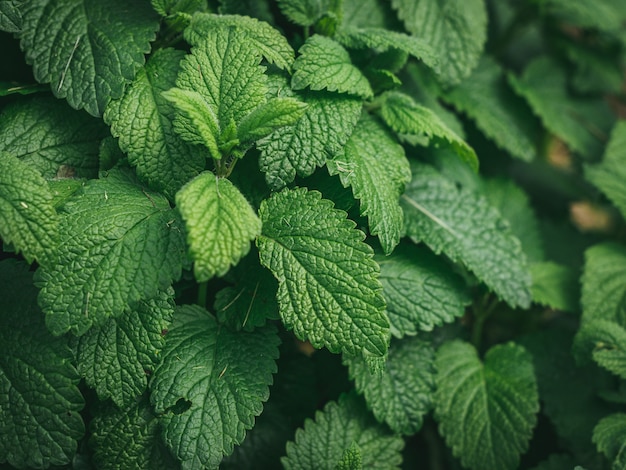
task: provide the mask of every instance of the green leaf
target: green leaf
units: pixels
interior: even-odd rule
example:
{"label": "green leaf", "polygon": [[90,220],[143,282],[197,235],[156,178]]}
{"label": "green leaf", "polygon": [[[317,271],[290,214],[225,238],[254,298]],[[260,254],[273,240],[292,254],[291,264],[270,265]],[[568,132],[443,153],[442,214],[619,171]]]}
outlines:
{"label": "green leaf", "polygon": [[20,10],[21,0],[5,0],[0,2],[0,30],[10,33],[20,33],[22,26],[22,15]]}
{"label": "green leaf", "polygon": [[108,129],[101,121],[75,111],[61,101],[53,98],[43,98],[37,97],[30,100],[18,101],[5,107],[0,115],[0,151],[5,151],[17,157],[37,170],[47,179],[55,178],[61,167],[70,167],[76,177],[93,178],[97,176],[99,146],[102,139],[108,135]]}
{"label": "green leaf", "polygon": [[613,413],[600,421],[594,429],[593,436],[593,442],[596,444],[598,451],[603,453],[609,460],[613,462],[612,468],[615,470],[623,469],[626,465],[626,413]]}
{"label": "green leaf", "polygon": [[337,42],[330,38],[316,34],[307,39],[299,51],[300,55],[293,64],[294,73],[291,82],[292,88],[296,90],[304,89],[336,91],[340,93],[347,93],[359,96],[363,98],[371,98],[374,94],[367,79],[356,66],[352,64],[348,52]]}
{"label": "green leaf", "polygon": [[301,26],[312,26],[323,16],[328,13],[331,8],[333,3],[339,3],[333,0],[277,0],[281,13],[294,23]]}
{"label": "green leaf", "polygon": [[551,454],[548,458],[532,468],[531,470],[572,470],[581,469],[581,467],[577,467],[576,464],[577,461],[571,456],[567,454]]}
{"label": "green leaf", "polygon": [[264,105],[258,107],[252,112],[242,119],[237,130],[237,138],[245,145],[266,137],[278,128],[285,126],[291,126],[303,115],[307,107],[305,103],[293,98],[276,98],[269,101]]}
{"label": "green leaf", "polygon": [[121,97],[127,81],[133,80],[137,71],[145,64],[144,54],[150,51],[150,44],[158,28],[158,18],[148,1],[135,1],[113,0],[107,3],[94,0],[34,0],[22,3],[23,26],[20,36],[22,49],[26,52],[26,61],[33,64],[34,77],[41,83],[50,83],[54,96],[66,99],[72,107],[85,110],[95,116],[101,116],[110,99],[117,99]]}
{"label": "green leaf", "polygon": [[332,202],[321,198],[320,193],[301,189],[283,190],[262,203],[259,213],[263,223],[263,233],[257,239],[261,262],[272,272],[280,284],[277,295],[282,321],[301,339],[308,339],[316,349],[324,346],[333,352],[341,351],[352,355],[383,356],[387,350],[389,339],[389,322],[384,312],[385,304],[381,293],[382,287],[378,279],[378,266],[372,258],[372,249],[363,242],[364,235],[354,228],[355,224],[346,218],[345,212],[334,209]]}
{"label": "green leaf", "polygon": [[298,429],[295,436],[295,441],[287,443],[287,455],[281,460],[285,470],[298,469],[306,469],[333,470],[341,463],[349,449],[354,449],[354,443],[360,450],[362,467],[370,469],[388,469],[399,468],[402,460],[400,453],[404,444],[401,438],[393,435],[383,426],[377,423],[368,413],[362,399],[353,394],[340,396],[339,402],[330,402],[320,411],[315,414],[315,422],[307,418],[303,429]]}
{"label": "green leaf", "polygon": [[626,216],[626,190],[624,187],[624,182],[626,178],[626,157],[623,151],[626,145],[626,120],[618,122],[613,129],[601,163],[594,165],[585,165],[585,177],[605,194],[617,207],[625,218]]}
{"label": "green leaf", "polygon": [[88,182],[78,194],[64,206],[59,229],[58,265],[41,270],[39,302],[46,315],[47,326],[53,334],[58,335],[71,330],[75,335],[83,335],[93,324],[102,326],[107,318],[119,316],[137,301],[155,297],[159,289],[166,289],[173,280],[180,277],[184,255],[185,246],[182,222],[176,212],[172,210],[164,196],[146,191],[126,172],[112,171],[104,178]]}
{"label": "green leaf", "polygon": [[443,252],[455,262],[460,261],[501,298],[513,307],[528,307],[531,300],[531,278],[519,240],[513,235],[508,224],[492,206],[481,196],[464,188],[459,189],[454,182],[445,178],[433,168],[427,165],[415,163],[413,167],[413,178],[401,200],[405,214],[406,233],[416,242],[423,241],[436,253]]}
{"label": "green leaf", "polygon": [[435,50],[440,54],[441,74],[439,78],[444,85],[453,85],[458,83],[469,75],[478,63],[486,40],[487,26],[487,13],[485,4],[483,0],[460,1],[456,0],[392,0],[391,4],[398,12],[399,18],[404,21],[407,30],[414,35],[423,39]]}
{"label": "green leaf", "polygon": [[184,306],[177,310],[173,326],[168,332],[162,362],[155,372],[150,387],[152,391],[151,399],[157,413],[162,413],[163,435],[165,442],[181,462],[183,468],[217,467],[224,456],[232,453],[234,445],[242,443],[246,430],[254,426],[254,417],[259,415],[269,395],[268,387],[272,382],[272,374],[276,372],[275,360],[278,356],[279,339],[274,328],[257,329],[254,333],[234,333],[220,326],[207,311],[197,306]]}
{"label": "green leaf", "polygon": [[583,323],[575,338],[572,350],[575,357],[579,363],[584,364],[588,362],[591,358],[603,368],[625,380],[626,378],[626,330],[619,324],[606,320],[596,319],[592,321]]}
{"label": "green leaf", "polygon": [[175,85],[179,62],[184,56],[184,52],[171,49],[160,49],[153,54],[144,68],[139,71],[134,81],[125,91],[121,99],[110,101],[103,118],[111,125],[111,133],[119,139],[120,148],[128,155],[129,162],[137,169],[138,176],[155,190],[163,192],[172,199],[177,190],[185,183],[203,170],[206,165],[202,147],[191,145],[184,141],[174,132],[172,122],[176,113],[174,106],[160,94]]}
{"label": "green leaf", "polygon": [[455,274],[444,260],[423,247],[400,245],[391,256],[375,256],[376,261],[380,264],[380,277],[387,306],[387,313],[390,321],[392,334],[397,337],[408,335],[414,335],[419,331],[431,331],[434,327],[453,322],[457,318],[464,314],[465,306],[471,302],[467,289],[461,277]]}
{"label": "green leaf", "polygon": [[532,161],[537,153],[535,143],[538,138],[536,131],[532,126],[533,118],[529,108],[521,99],[512,92],[507,83],[500,67],[494,60],[484,56],[477,67],[470,76],[453,89],[443,93],[443,99],[452,104],[456,109],[465,113],[476,122],[477,127],[500,148],[508,152],[514,157],[527,161]]}
{"label": "green leaf", "polygon": [[58,217],[52,203],[52,195],[48,189],[45,181],[36,170],[17,158],[8,154],[0,153],[0,236],[5,243],[11,243],[19,254],[20,250],[30,264],[36,259],[41,265],[51,265],[54,261],[58,235]]}
{"label": "green leaf", "polygon": [[566,0],[542,0],[539,2],[547,14],[554,15],[565,21],[584,28],[592,28],[607,32],[617,32],[623,29],[624,22],[626,19],[626,8],[621,0],[579,0],[575,2],[570,2]]}
{"label": "green leaf", "polygon": [[468,343],[457,340],[445,344],[438,350],[436,364],[438,372],[436,377],[437,389],[435,396],[435,417],[439,424],[439,429],[455,456],[459,458],[464,466],[474,470],[509,469],[518,468],[520,455],[526,451],[537,419],[536,415],[539,410],[539,398],[531,356],[523,347],[510,343],[493,346],[487,353],[483,362],[478,358],[476,350]]}
{"label": "green leaf", "polygon": [[[218,12],[222,15],[246,15],[250,17],[270,23],[275,23],[274,16],[270,4],[270,0],[219,0],[219,5]],[[292,61],[293,59],[293,50],[292,52]]]}
{"label": "green leaf", "polygon": [[80,338],[77,351],[78,370],[89,386],[95,389],[99,398],[103,401],[110,397],[118,407],[123,408],[134,402],[147,389],[147,376],[151,374],[160,360],[160,353],[165,343],[164,335],[170,323],[174,309],[173,292],[160,292],[155,299],[138,302],[137,306],[119,317],[110,319],[101,327],[92,328]]}
{"label": "green leaf", "polygon": [[409,96],[399,92],[387,92],[380,111],[381,116],[388,126],[396,132],[403,134],[409,134],[413,136],[426,136],[432,139],[436,145],[442,144],[451,146],[455,153],[471,167],[474,171],[478,171],[478,159],[473,149],[453,131],[429,108],[419,105]]}
{"label": "green leaf", "polygon": [[360,470],[363,468],[362,463],[362,458],[360,448],[354,441],[350,447],[345,450],[341,459],[339,463],[335,467],[336,470]]}
{"label": "green leaf", "polygon": [[152,7],[162,16],[165,17],[181,13],[185,13],[190,15],[197,11],[206,7],[206,0],[151,0]]}
{"label": "green leaf", "polygon": [[552,308],[569,312],[574,312],[579,311],[579,290],[577,274],[569,267],[552,262],[539,262],[530,264],[530,269],[532,280],[532,285],[531,290],[533,302]]}
{"label": "green leaf", "polygon": [[381,2],[378,0],[343,0],[342,5],[343,14],[342,17],[342,27],[340,31],[351,27],[362,28],[371,27],[380,28],[384,28],[390,31],[398,28],[398,21],[388,2]]}
{"label": "green leaf", "polygon": [[216,177],[212,172],[204,172],[182,188],[176,195],[176,204],[185,222],[187,230],[187,240],[191,256],[194,262],[194,275],[199,282],[204,282],[216,275],[221,277],[250,250],[250,242],[261,232],[261,222],[252,208],[240,191],[227,179]]}
{"label": "green leaf", "polygon": [[355,380],[356,390],[364,395],[368,407],[379,422],[385,422],[397,434],[412,435],[418,432],[422,426],[425,415],[431,410],[433,403],[433,396],[435,388],[435,370],[434,366],[435,352],[429,343],[418,337],[413,337],[400,340],[395,340],[391,343],[383,374],[372,374],[366,362],[360,357],[344,357],[344,362],[348,365],[351,377]]}
{"label": "green leaf", "polygon": [[36,300],[37,290],[33,287],[32,276],[27,265],[13,260],[6,260],[0,263],[0,347],[0,428],[2,432],[0,443],[0,462],[8,461],[10,465],[20,468],[27,467],[46,468],[52,465],[64,465],[70,463],[77,449],[77,440],[82,438],[85,430],[80,412],[85,403],[78,388],[80,378],[73,365],[73,356],[65,338],[52,338],[45,326]]}
{"label": "green leaf", "polygon": [[378,236],[384,251],[389,254],[399,242],[403,229],[403,213],[399,203],[399,199],[411,177],[410,167],[403,149],[379,122],[364,113],[352,135],[346,144],[343,153],[328,161],[327,166],[330,174],[339,176],[344,187],[351,187],[355,198],[360,200],[360,214],[368,217],[370,233]]}

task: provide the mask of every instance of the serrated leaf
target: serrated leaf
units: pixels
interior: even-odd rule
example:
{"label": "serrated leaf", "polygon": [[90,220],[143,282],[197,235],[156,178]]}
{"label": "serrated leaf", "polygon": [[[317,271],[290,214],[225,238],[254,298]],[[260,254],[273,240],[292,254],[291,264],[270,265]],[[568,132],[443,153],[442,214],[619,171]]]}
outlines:
{"label": "serrated leaf", "polygon": [[612,463],[612,469],[619,470],[626,467],[626,413],[613,413],[600,421],[594,429],[592,438],[597,447],[598,451],[602,452]]}
{"label": "serrated leaf", "polygon": [[144,54],[150,51],[150,44],[158,28],[158,17],[148,1],[135,1],[113,0],[107,3],[94,0],[35,0],[22,3],[23,26],[20,36],[22,49],[26,52],[26,61],[33,64],[34,77],[41,83],[50,83],[52,91],[57,98],[66,98],[72,107],[85,110],[95,116],[101,116],[110,99],[117,99],[121,97],[127,81],[133,80],[138,69],[145,64]]}
{"label": "serrated leaf", "polygon": [[182,13],[190,15],[199,10],[205,9],[207,8],[205,0],[151,0],[152,7],[162,16],[165,17]]}
{"label": "serrated leaf", "polygon": [[576,312],[579,308],[579,290],[577,274],[569,267],[552,262],[530,263],[530,271],[532,279],[532,285],[531,290],[533,302],[556,309],[571,312]]}
{"label": "serrated leaf", "polygon": [[458,0],[392,0],[391,4],[398,12],[399,17],[404,23],[408,31],[427,42],[440,54],[441,74],[439,78],[444,85],[453,85],[458,83],[469,75],[479,61],[487,35],[487,13],[485,4],[483,0],[462,1]]}
{"label": "serrated leaf", "polygon": [[579,363],[584,364],[588,362],[591,358],[602,367],[612,373],[626,380],[626,331],[621,325],[611,321],[596,319],[594,321],[590,321],[583,323],[575,338],[572,350],[575,357]]}
{"label": "serrated leaf", "polygon": [[287,443],[287,455],[281,460],[285,470],[298,469],[334,470],[344,457],[346,451],[356,444],[360,450],[362,467],[370,469],[390,469],[399,468],[402,460],[400,453],[404,444],[401,438],[393,435],[384,427],[376,422],[369,414],[362,399],[353,394],[340,396],[339,402],[331,402],[315,414],[315,422],[307,418],[303,428],[296,430],[295,441]]}
{"label": "serrated leaf", "polygon": [[355,198],[360,200],[360,214],[368,217],[370,233],[378,236],[384,251],[389,254],[399,242],[403,229],[403,213],[399,203],[399,199],[411,177],[410,167],[403,149],[378,121],[365,114],[363,114],[352,135],[346,144],[343,153],[328,161],[327,166],[330,174],[339,176],[344,187],[351,187]]}
{"label": "serrated leaf", "polygon": [[583,319],[587,321],[604,320],[612,321],[622,325],[626,320],[626,292],[624,288],[626,284],[626,248],[617,244],[608,242],[593,246],[585,251],[585,263],[582,278],[582,290],[581,301],[583,312]]}
{"label": "serrated leaf", "polygon": [[55,178],[62,167],[71,168],[77,177],[95,178],[98,173],[98,154],[101,140],[108,135],[108,129],[101,121],[75,111],[61,101],[53,98],[44,98],[36,97],[31,100],[19,101],[5,107],[0,115],[0,151],[5,151],[17,157],[37,170],[47,179]]}
{"label": "serrated leaf", "polygon": [[363,468],[362,463],[362,459],[360,447],[354,441],[350,447],[345,450],[339,463],[335,466],[335,470],[360,470]]}
{"label": "serrated leaf", "polygon": [[116,318],[111,318],[101,327],[92,328],[80,338],[77,349],[78,372],[85,378],[88,385],[95,389],[101,401],[111,398],[118,407],[124,408],[133,403],[147,388],[147,378],[152,372],[160,360],[160,353],[165,343],[164,335],[170,323],[174,309],[173,292],[160,292],[156,298],[146,301],[140,301],[136,307]]}
{"label": "serrated leaf", "polygon": [[465,161],[474,171],[478,171],[478,159],[473,149],[453,131],[430,109],[418,104],[409,96],[399,92],[387,92],[380,111],[381,116],[387,125],[396,132],[413,136],[426,136],[431,139],[437,144],[449,145],[459,157]]}
{"label": "serrated leaf", "polygon": [[443,99],[452,104],[456,109],[465,113],[476,122],[477,127],[500,148],[508,152],[513,156],[526,161],[532,161],[536,155],[535,141],[538,139],[537,130],[532,127],[533,120],[531,111],[519,97],[514,94],[507,84],[500,66],[491,58],[483,57],[473,73],[457,86],[442,95]]}
{"label": "serrated leaf", "polygon": [[295,24],[302,26],[312,26],[323,16],[330,10],[333,0],[277,0],[278,6],[283,15],[284,15]]}
{"label": "serrated leaf", "polygon": [[413,247],[401,245],[389,256],[380,256],[375,257],[380,267],[380,280],[383,286],[383,292],[387,305],[387,312],[391,326],[391,331],[394,336],[414,335],[419,331],[431,331],[434,327],[449,323],[464,314],[465,306],[471,302],[467,289],[461,277],[454,274],[444,260],[423,247]]}
{"label": "serrated leaf", "polygon": [[73,356],[66,339],[51,337],[44,324],[42,315],[37,305],[35,288],[27,265],[13,260],[6,260],[0,263],[0,370],[0,428],[2,432],[0,443],[0,461],[21,468],[25,467],[46,468],[52,465],[64,465],[70,463],[77,449],[77,440],[81,439],[85,431],[80,412],[85,403],[78,388],[80,378],[73,365]]}
{"label": "serrated leaf", "polygon": [[20,9],[21,1],[11,0],[0,1],[0,30],[10,33],[18,33],[22,27],[22,15]]}
{"label": "serrated leaf", "polygon": [[30,264],[36,259],[41,265],[49,265],[54,262],[56,245],[58,241],[58,217],[53,205],[53,197],[48,189],[45,181],[36,170],[12,155],[0,153],[0,236],[5,243],[11,243],[18,254],[20,251]]}
{"label": "serrated leaf", "polygon": [[184,56],[184,52],[171,49],[160,49],[153,54],[144,68],[139,71],[133,83],[127,87],[121,100],[111,100],[104,114],[104,118],[111,126],[112,135],[119,138],[119,146],[128,156],[129,161],[137,170],[138,176],[155,190],[163,192],[172,199],[177,190],[185,183],[201,172],[205,166],[204,150],[199,146],[191,145],[183,140],[174,132],[172,122],[176,113],[175,108],[160,94],[175,85],[179,63]]}
{"label": "serrated leaf", "polygon": [[274,328],[266,327],[251,333],[234,333],[220,326],[207,311],[197,306],[184,306],[177,310],[174,323],[168,333],[162,362],[155,372],[150,387],[152,392],[151,399],[157,413],[162,413],[163,437],[167,445],[181,462],[183,468],[217,467],[224,456],[233,452],[233,446],[242,442],[247,429],[252,428],[255,416],[259,415],[269,395],[268,387],[272,382],[272,374],[276,372],[275,360],[278,356],[279,339]]}
{"label": "serrated leaf", "polygon": [[434,366],[435,352],[429,343],[418,337],[392,341],[382,374],[372,374],[366,362],[360,357],[344,357],[344,362],[348,365],[351,378],[355,380],[356,390],[365,396],[367,405],[379,422],[384,422],[396,433],[410,435],[417,433],[422,426],[424,417],[432,407],[435,388],[435,370]]}
{"label": "serrated leaf", "polygon": [[340,30],[352,27],[361,28],[371,27],[380,28],[384,28],[390,31],[397,29],[399,23],[396,17],[395,13],[387,2],[381,2],[378,0],[343,0],[342,5],[342,24]]}
{"label": "serrated leaf", "polygon": [[39,302],[46,315],[46,325],[55,336],[70,331],[81,336],[93,325],[101,325],[110,317],[117,317],[139,300],[153,298],[159,289],[166,289],[172,281],[180,277],[185,249],[183,225],[177,213],[171,209],[164,196],[146,191],[127,172],[112,171],[102,179],[92,180],[65,206],[60,220],[59,233],[58,264],[41,270]]}
{"label": "serrated leaf", "polygon": [[433,168],[427,165],[415,163],[413,167],[413,178],[401,200],[405,215],[406,232],[415,242],[424,241],[436,254],[443,252],[455,262],[462,262],[500,298],[513,307],[529,307],[531,299],[531,279],[524,254],[519,241],[511,232],[509,225],[484,198],[464,188],[459,189],[454,182],[445,178]]}
{"label": "serrated leaf", "polygon": [[531,356],[523,347],[510,343],[493,346],[487,353],[483,362],[478,358],[476,350],[468,343],[456,340],[443,344],[437,352],[436,368],[438,372],[436,377],[437,389],[435,396],[435,417],[439,424],[439,429],[455,456],[459,458],[464,466],[474,470],[513,469],[518,467],[520,456],[528,447],[539,409],[539,398]]}
{"label": "serrated leaf", "polygon": [[294,72],[292,76],[291,85],[294,90],[300,90],[308,87],[312,90],[321,90],[336,91],[340,93],[347,93],[359,96],[363,98],[369,98],[374,95],[367,79],[357,67],[352,64],[349,54],[339,43],[330,38],[316,34],[310,37],[299,50],[300,55],[295,61],[293,65]]}
{"label": "serrated leaf", "polygon": [[292,98],[275,98],[258,107],[252,112],[242,119],[237,130],[237,136],[244,146],[262,138],[266,137],[278,128],[292,125],[301,117],[306,109],[307,105],[299,100]]}
{"label": "serrated leaf", "polygon": [[259,213],[263,223],[263,232],[257,239],[261,263],[269,269],[280,283],[277,295],[282,321],[301,339],[309,340],[314,347],[325,347],[334,352],[342,351],[349,354],[380,357],[386,353],[389,340],[389,323],[384,311],[385,304],[381,293],[382,287],[378,279],[378,267],[372,258],[372,249],[363,242],[364,235],[355,229],[352,221],[346,219],[345,212],[334,209],[331,201],[321,199],[320,193],[301,189],[283,190],[262,203]]}
{"label": "serrated leaf", "polygon": [[292,126],[282,127],[257,143],[257,148],[261,149],[260,168],[265,174],[268,185],[274,189],[279,189],[293,181],[297,174],[304,177],[312,174],[316,168],[325,164],[327,159],[334,157],[341,151],[352,133],[361,113],[362,104],[361,100],[347,95],[339,96],[326,92],[309,92],[302,95],[302,99],[308,106],[303,116]]}
{"label": "serrated leaf", "polygon": [[176,204],[185,222],[187,230],[187,240],[191,256],[194,262],[194,275],[199,282],[204,282],[216,275],[221,277],[250,250],[250,242],[261,232],[261,222],[252,208],[240,191],[227,179],[216,177],[212,172],[205,172],[200,175],[183,187],[176,195]]}

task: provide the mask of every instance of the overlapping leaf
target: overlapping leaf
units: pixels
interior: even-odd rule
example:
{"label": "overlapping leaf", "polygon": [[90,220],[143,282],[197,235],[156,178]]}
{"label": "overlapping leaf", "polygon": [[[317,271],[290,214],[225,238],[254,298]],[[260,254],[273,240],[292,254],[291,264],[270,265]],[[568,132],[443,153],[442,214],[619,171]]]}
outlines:
{"label": "overlapping leaf", "polygon": [[626,306],[625,299],[626,293],[624,289],[626,282],[626,247],[613,243],[602,243],[589,248],[585,253],[585,264],[582,279],[582,289],[581,302],[583,310],[583,319],[588,320],[606,320],[621,324],[626,320]]}
{"label": "overlapping leaf", "polygon": [[334,0],[278,0],[277,2],[281,12],[296,24],[303,26],[312,26],[324,15],[333,10],[334,4],[341,3]]}
{"label": "overlapping leaf", "polygon": [[618,470],[626,466],[626,413],[614,413],[602,419],[594,429],[593,436],[593,441],[596,445],[599,451],[603,453],[609,460],[613,462],[612,469]]}
{"label": "overlapping leaf", "polygon": [[619,324],[605,320],[597,319],[593,321],[584,323],[581,327],[576,336],[573,347],[573,353],[579,363],[584,363],[588,362],[592,358],[602,367],[622,378],[626,380],[626,330]]}
{"label": "overlapping leaf", "polygon": [[569,267],[552,262],[531,263],[530,268],[532,280],[532,301],[556,309],[571,312],[576,312],[579,308],[579,290],[577,274]]}

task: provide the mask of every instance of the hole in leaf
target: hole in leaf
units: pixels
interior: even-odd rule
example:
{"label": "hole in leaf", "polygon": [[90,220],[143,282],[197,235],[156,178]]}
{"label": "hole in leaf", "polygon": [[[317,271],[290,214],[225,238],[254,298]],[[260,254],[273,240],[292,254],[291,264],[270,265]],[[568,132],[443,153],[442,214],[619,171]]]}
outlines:
{"label": "hole in leaf", "polygon": [[175,405],[171,407],[169,411],[176,415],[179,415],[185,412],[191,407],[192,403],[192,402],[183,398],[179,398]]}

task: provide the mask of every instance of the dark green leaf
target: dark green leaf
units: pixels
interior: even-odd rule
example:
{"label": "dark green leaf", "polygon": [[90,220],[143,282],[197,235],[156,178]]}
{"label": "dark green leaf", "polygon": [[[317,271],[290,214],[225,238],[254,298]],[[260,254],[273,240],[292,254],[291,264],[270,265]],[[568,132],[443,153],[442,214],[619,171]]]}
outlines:
{"label": "dark green leaf", "polygon": [[0,2],[0,30],[11,33],[18,33],[22,27],[22,15],[20,9],[21,0],[4,0]]}

